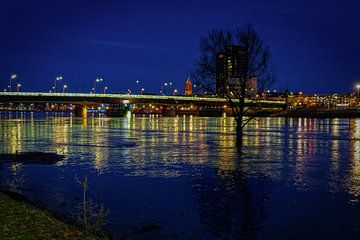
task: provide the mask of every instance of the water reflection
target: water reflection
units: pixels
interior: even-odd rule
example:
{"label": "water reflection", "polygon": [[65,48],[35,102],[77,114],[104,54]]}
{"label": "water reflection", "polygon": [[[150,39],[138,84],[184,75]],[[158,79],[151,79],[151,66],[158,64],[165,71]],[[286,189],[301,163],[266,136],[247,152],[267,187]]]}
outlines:
{"label": "water reflection", "polygon": [[[351,119],[349,123],[350,140],[349,143],[350,143],[349,150],[351,162],[350,167],[350,174],[349,179],[347,183],[349,189],[349,193],[357,197],[360,195],[360,119]],[[358,198],[354,200],[358,201]]]}
{"label": "water reflection", "polygon": [[[70,212],[79,192],[74,179],[75,175],[88,176],[92,187],[91,194],[96,199],[100,199],[110,210],[108,230],[126,232],[134,239],[141,239],[146,237],[131,235],[138,225],[154,219],[162,223],[163,229],[155,237],[175,231],[181,239],[235,239],[239,238],[254,239],[269,236],[280,237],[268,229],[269,224],[294,238],[298,224],[305,225],[306,218],[301,222],[284,217],[290,212],[296,212],[298,208],[309,216],[316,214],[328,219],[339,213],[322,211],[308,206],[306,201],[341,206],[343,217],[355,224],[360,224],[359,220],[350,217],[352,212],[360,212],[359,200],[360,190],[360,119],[305,119],[263,118],[250,122],[245,130],[241,154],[236,150],[235,121],[230,118],[201,118],[186,116],[173,118],[147,117],[119,118],[107,118],[103,116],[90,116],[84,119],[71,117],[54,116],[34,117],[19,114],[17,118],[13,116],[0,120],[0,152],[12,153],[31,151],[57,152],[67,156],[65,161],[53,167],[5,164],[0,174],[1,186],[8,185],[13,189],[37,189],[32,191],[22,190],[31,198],[39,200],[56,210]],[[344,227],[350,232],[354,231],[351,224]]]}
{"label": "water reflection", "polygon": [[211,233],[219,239],[248,239],[255,239],[265,224],[268,216],[268,200],[272,187],[272,180],[257,173],[256,176],[248,177],[241,165],[241,159],[239,159],[233,169],[220,169],[216,168],[211,171],[205,170],[199,177],[197,171],[193,177],[193,183],[194,195],[197,205],[201,222],[205,227],[207,231]]}

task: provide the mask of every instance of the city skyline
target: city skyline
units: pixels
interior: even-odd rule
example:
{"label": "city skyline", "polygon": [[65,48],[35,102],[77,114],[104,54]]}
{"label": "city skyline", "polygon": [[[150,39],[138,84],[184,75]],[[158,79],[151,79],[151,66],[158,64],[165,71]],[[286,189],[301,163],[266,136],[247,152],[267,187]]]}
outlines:
{"label": "city skyline", "polygon": [[278,79],[273,88],[283,92],[286,88],[311,93],[349,92],[357,90],[353,86],[360,78],[358,67],[360,48],[356,43],[360,40],[360,35],[356,30],[360,25],[360,21],[356,17],[357,2],[345,1],[340,5],[323,1],[316,3],[304,2],[288,3],[284,1],[274,1],[267,3],[260,1],[210,1],[205,6],[199,1],[192,2],[176,1],[170,3],[155,1],[151,3],[139,2],[126,2],[122,3],[97,1],[72,3],[71,1],[9,1],[5,0],[0,2],[1,35],[0,46],[0,80],[2,88],[7,87],[11,74],[16,73],[24,91],[49,91],[55,78],[60,75],[69,87],[68,91],[90,91],[94,80],[100,77],[107,81],[110,92],[123,92],[129,89],[138,88],[137,79],[146,92],[158,93],[163,83],[170,82],[183,93],[185,81],[193,67],[194,61],[199,54],[197,50],[199,39],[212,29],[230,29],[251,22],[270,47],[272,53]]}

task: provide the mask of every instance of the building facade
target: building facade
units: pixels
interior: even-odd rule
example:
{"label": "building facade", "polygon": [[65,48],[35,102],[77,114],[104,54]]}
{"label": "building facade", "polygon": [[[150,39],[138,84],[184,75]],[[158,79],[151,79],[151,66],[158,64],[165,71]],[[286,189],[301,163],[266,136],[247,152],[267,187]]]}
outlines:
{"label": "building facade", "polygon": [[[247,49],[243,47],[235,45],[225,47],[225,51],[217,54],[216,59],[216,92],[219,97],[225,97],[225,91],[228,86],[235,91],[239,91],[242,79],[246,78],[248,70],[248,58]],[[249,80],[245,80],[247,81],[246,86],[248,95],[256,95],[257,91],[257,78],[252,78]]]}
{"label": "building facade", "polygon": [[189,78],[188,78],[185,83],[185,90],[184,95],[187,96],[191,96],[192,94],[192,84]]}

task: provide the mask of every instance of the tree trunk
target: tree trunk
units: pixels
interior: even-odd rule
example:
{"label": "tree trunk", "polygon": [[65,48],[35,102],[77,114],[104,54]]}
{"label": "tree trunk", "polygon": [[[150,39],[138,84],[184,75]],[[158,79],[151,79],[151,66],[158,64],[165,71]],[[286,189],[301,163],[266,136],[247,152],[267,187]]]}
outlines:
{"label": "tree trunk", "polygon": [[237,146],[240,147],[242,146],[243,130],[243,120],[245,109],[245,105],[246,83],[246,79],[242,79],[240,92],[239,103],[239,114],[237,118],[236,135],[237,133]]}
{"label": "tree trunk", "polygon": [[241,116],[240,120],[237,121],[236,132],[236,144],[238,148],[241,148],[242,147],[243,133],[242,121],[242,117]]}

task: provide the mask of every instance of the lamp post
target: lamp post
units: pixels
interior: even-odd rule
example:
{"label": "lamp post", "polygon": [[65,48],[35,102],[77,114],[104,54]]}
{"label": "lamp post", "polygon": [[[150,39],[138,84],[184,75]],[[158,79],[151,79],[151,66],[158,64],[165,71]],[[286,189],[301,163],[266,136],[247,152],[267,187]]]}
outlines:
{"label": "lamp post", "polygon": [[17,85],[17,91],[18,93],[21,86],[22,88],[22,86],[19,82]]}
{"label": "lamp post", "polygon": [[94,82],[94,87],[93,88],[94,92],[93,90],[94,94],[96,94],[96,84],[101,82],[104,80],[101,78],[97,78]]}
{"label": "lamp post", "polygon": [[57,76],[54,80],[54,85],[53,90],[54,88],[54,93],[56,93],[56,82],[61,80],[64,78],[61,76]]}
{"label": "lamp post", "polygon": [[65,90],[69,87],[67,85],[63,85],[62,92],[65,93]]}
{"label": "lamp post", "polygon": [[106,94],[106,92],[108,89],[108,87],[106,85],[104,88],[104,94]]}
{"label": "lamp post", "polygon": [[141,93],[140,91],[141,95],[142,95],[145,90],[144,88],[141,88]]}
{"label": "lamp post", "polygon": [[168,85],[168,84],[166,81],[162,86],[161,92],[163,96],[164,95],[165,95],[164,91],[164,87],[167,87]]}
{"label": "lamp post", "polygon": [[140,81],[138,80],[136,80],[136,92],[138,88],[141,93],[141,90],[139,86],[140,85]]}
{"label": "lamp post", "polygon": [[12,74],[10,78],[9,87],[9,91],[12,92],[12,81],[15,81],[17,79],[17,75],[16,74]]}
{"label": "lamp post", "polygon": [[174,88],[173,95],[177,95],[178,91],[179,90],[175,89]]}
{"label": "lamp post", "polygon": [[356,88],[358,92],[358,100],[360,97],[360,84],[358,84],[357,83]]}
{"label": "lamp post", "polygon": [[172,82],[170,82],[169,85],[171,89],[171,91],[172,93],[174,88]]}

